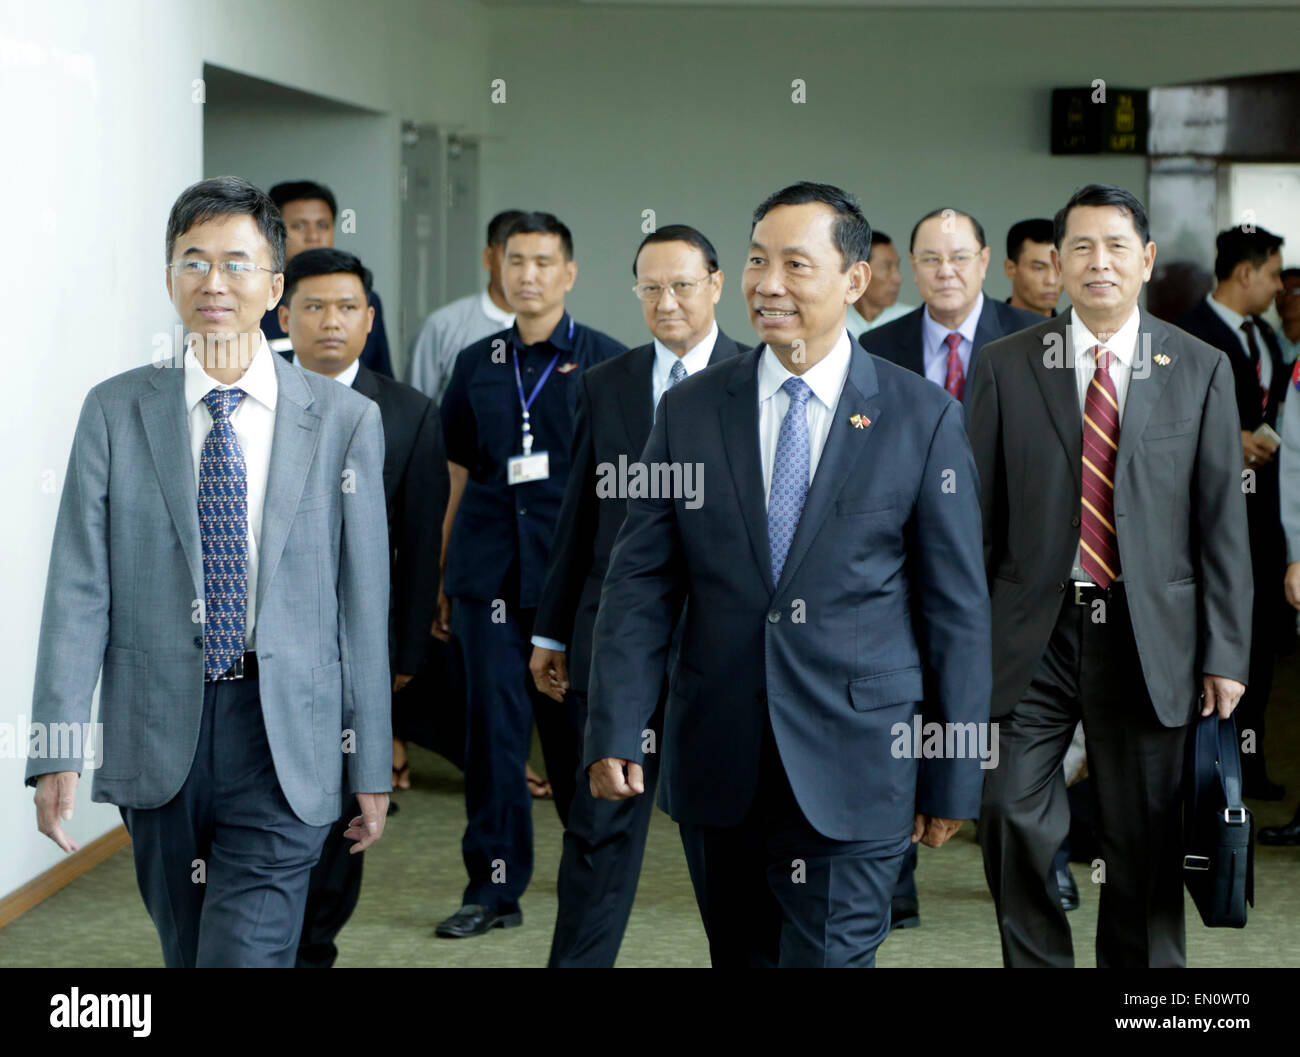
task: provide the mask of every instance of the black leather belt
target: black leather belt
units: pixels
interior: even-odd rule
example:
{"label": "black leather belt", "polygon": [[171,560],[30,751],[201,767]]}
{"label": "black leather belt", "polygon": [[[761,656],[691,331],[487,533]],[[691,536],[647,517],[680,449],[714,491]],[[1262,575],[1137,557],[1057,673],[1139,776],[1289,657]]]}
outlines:
{"label": "black leather belt", "polygon": [[240,658],[235,660],[223,675],[213,681],[221,681],[257,679],[259,671],[256,653],[252,651],[245,651]]}
{"label": "black leather belt", "polygon": [[1118,597],[1124,586],[1122,582],[1113,582],[1108,588],[1103,588],[1091,582],[1077,581],[1067,581],[1067,588],[1073,592],[1073,604],[1081,606],[1091,605],[1096,600],[1112,601]]}

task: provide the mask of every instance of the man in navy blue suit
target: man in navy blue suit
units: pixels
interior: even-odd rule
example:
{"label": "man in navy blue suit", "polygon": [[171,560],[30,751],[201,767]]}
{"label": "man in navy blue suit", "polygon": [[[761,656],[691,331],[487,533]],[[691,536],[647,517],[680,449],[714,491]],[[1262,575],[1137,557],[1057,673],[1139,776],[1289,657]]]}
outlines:
{"label": "man in navy blue suit", "polygon": [[[989,746],[990,630],[976,474],[958,402],[942,389],[853,345],[844,316],[869,283],[870,228],[852,196],[829,185],[800,183],[770,197],[756,209],[742,286],[759,347],[689,377],[665,394],[641,460],[654,487],[629,492],[628,514],[614,547],[595,627],[584,759],[594,795],[617,799],[644,793],[643,763],[649,751],[661,751],[661,805],[678,822],[714,965],[870,965],[889,927],[890,896],[903,856],[915,840],[939,847],[977,810]],[[664,714],[662,744],[647,736],[674,625],[685,601],[685,622]]]}

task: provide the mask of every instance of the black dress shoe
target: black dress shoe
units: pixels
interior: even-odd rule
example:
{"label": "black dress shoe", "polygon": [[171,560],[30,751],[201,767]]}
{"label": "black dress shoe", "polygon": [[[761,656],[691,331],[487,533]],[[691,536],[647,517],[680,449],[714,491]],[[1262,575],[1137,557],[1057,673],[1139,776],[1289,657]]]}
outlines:
{"label": "black dress shoe", "polygon": [[1300,845],[1300,813],[1290,823],[1280,826],[1263,828],[1258,831],[1257,842],[1264,845],[1283,846],[1295,846]]}
{"label": "black dress shoe", "polygon": [[392,816],[396,814],[400,811],[400,808],[396,801],[390,799],[386,812],[386,816]]}
{"label": "black dress shoe", "polygon": [[891,919],[890,930],[920,927],[919,908],[919,903],[908,901],[892,900],[891,905]]}
{"label": "black dress shoe", "polygon": [[479,905],[464,905],[454,914],[437,925],[434,932],[437,936],[447,938],[462,938],[481,935],[496,927],[508,928],[517,927],[522,924],[522,914],[520,910],[504,911]]}
{"label": "black dress shoe", "polygon": [[1069,867],[1058,864],[1055,871],[1056,880],[1060,902],[1064,911],[1071,911],[1078,908],[1080,904],[1079,892]]}
{"label": "black dress shoe", "polygon": [[1285,787],[1268,779],[1266,775],[1259,775],[1243,781],[1242,798],[1266,801],[1279,801],[1285,798],[1286,792]]}

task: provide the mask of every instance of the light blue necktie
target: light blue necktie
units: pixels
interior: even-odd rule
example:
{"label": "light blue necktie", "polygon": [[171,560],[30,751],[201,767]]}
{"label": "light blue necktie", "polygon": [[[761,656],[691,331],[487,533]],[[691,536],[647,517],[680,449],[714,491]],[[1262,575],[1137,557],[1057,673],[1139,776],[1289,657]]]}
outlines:
{"label": "light blue necktie", "polygon": [[210,390],[203,399],[214,421],[201,449],[198,491],[198,509],[204,573],[204,658],[205,680],[218,680],[244,652],[247,592],[247,485],[245,461],[229,417],[246,394],[237,388]]}
{"label": "light blue necktie", "polygon": [[681,360],[677,359],[672,364],[667,385],[668,390],[672,388],[687,377],[687,372]]}
{"label": "light blue necktie", "polygon": [[809,485],[810,449],[806,405],[813,392],[801,378],[791,377],[781,387],[789,396],[789,406],[782,422],[773,463],[768,505],[768,526],[773,584],[778,584],[803,509]]}

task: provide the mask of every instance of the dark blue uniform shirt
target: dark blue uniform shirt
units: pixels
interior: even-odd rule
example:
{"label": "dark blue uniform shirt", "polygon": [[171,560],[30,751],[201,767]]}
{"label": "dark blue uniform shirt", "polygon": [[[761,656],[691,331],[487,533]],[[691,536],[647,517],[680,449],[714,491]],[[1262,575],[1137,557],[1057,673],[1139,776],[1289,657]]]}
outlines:
{"label": "dark blue uniform shirt", "polygon": [[[569,470],[578,376],[586,369],[627,349],[604,333],[573,322],[567,311],[548,339],[524,347],[514,326],[466,347],[458,357],[440,408],[448,459],[468,469],[468,479],[456,516],[449,545],[444,590],[449,597],[465,597],[489,602],[500,597],[521,608],[533,608],[539,603]],[[526,398],[558,352],[558,361],[529,409],[534,453],[548,452],[549,476],[546,480],[507,485],[507,459],[522,453],[522,412],[512,350],[517,350],[523,389]],[[518,597],[513,596],[517,573]]]}

